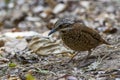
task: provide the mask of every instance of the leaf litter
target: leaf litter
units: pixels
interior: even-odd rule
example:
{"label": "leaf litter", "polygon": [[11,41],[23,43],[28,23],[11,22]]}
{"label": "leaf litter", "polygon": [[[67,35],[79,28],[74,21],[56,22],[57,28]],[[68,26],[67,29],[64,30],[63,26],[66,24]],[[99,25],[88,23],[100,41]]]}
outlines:
{"label": "leaf litter", "polygon": [[[1,0],[0,7],[1,8],[0,15],[0,71],[0,80],[14,80],[12,79],[21,80],[108,80],[106,79],[111,80],[111,79],[118,80],[120,79],[120,61],[119,63],[120,55],[120,21],[119,16],[120,18],[120,12],[119,1],[100,0],[94,1],[81,1],[77,0],[73,1],[69,1],[63,0],[64,1],[54,0],[37,0],[33,1],[29,0],[30,1],[24,0],[5,0],[7,1]],[[71,58],[73,51],[64,45],[58,33],[48,37],[47,35],[50,30],[49,29],[53,28],[54,24],[58,18],[66,16],[67,15],[71,16],[72,15],[77,17],[77,19],[84,23],[86,25],[97,30],[110,44],[112,44],[113,45],[109,46],[102,45],[93,50],[91,58],[87,61],[89,62],[93,62],[88,65],[83,67],[82,68],[81,60],[83,59],[87,52],[80,52],[80,54],[79,55],[75,57],[75,60],[68,63],[67,62]]]}

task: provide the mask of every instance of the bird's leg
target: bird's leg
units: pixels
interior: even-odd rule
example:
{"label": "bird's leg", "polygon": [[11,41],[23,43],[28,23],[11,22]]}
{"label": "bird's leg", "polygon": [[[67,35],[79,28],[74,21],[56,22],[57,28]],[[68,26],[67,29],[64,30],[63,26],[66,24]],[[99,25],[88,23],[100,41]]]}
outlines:
{"label": "bird's leg", "polygon": [[90,50],[89,50],[87,55],[83,61],[84,62],[86,62],[90,55],[91,55],[92,51]]}
{"label": "bird's leg", "polygon": [[75,53],[68,62],[68,63],[72,61],[73,59],[79,52],[73,52]]}

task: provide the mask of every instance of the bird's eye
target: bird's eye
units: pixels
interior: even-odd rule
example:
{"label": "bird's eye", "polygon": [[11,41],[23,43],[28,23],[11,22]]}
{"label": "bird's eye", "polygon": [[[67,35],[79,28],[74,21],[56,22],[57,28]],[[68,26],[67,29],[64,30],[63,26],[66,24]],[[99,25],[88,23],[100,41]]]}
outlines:
{"label": "bird's eye", "polygon": [[62,28],[66,28],[69,27],[70,24],[64,24],[59,26]]}

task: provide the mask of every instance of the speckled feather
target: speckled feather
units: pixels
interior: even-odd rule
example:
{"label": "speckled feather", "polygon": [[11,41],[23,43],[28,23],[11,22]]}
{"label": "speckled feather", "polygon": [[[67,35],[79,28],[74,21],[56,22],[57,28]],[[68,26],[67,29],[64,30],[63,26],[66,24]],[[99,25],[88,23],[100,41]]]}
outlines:
{"label": "speckled feather", "polygon": [[86,51],[91,50],[91,49],[96,47],[100,45],[101,44],[108,44],[98,33],[98,32],[94,30],[79,23],[75,23],[70,25],[68,25],[72,27],[72,29],[64,30],[63,32],[61,29],[60,34],[65,45],[66,45],[70,48],[76,51]]}

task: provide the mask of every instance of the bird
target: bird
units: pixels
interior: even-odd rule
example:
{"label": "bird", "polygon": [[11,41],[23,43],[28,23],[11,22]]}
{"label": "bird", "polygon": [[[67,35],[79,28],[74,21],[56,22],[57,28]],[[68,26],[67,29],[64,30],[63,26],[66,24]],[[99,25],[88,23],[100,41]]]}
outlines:
{"label": "bird", "polygon": [[100,45],[104,44],[109,45],[109,43],[103,39],[99,33],[95,30],[89,27],[84,24],[81,23],[74,18],[64,17],[59,19],[58,19],[54,25],[53,29],[48,33],[48,36],[58,31],[60,36],[61,37],[64,44],[68,47],[76,52],[78,52],[71,58],[70,62],[78,53],[79,52],[84,51],[88,51],[88,53],[85,59],[85,62],[89,56],[90,56],[92,52],[91,50],[95,48]]}

